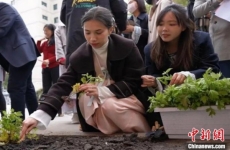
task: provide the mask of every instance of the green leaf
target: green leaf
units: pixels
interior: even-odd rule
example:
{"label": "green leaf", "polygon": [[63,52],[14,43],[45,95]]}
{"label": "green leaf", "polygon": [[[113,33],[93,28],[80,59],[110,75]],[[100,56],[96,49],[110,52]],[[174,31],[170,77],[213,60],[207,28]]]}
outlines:
{"label": "green leaf", "polygon": [[188,106],[188,101],[189,101],[187,97],[184,97],[182,100],[182,104],[183,108],[187,108]]}
{"label": "green leaf", "polygon": [[211,90],[210,89],[209,94],[210,99],[211,99],[215,100],[219,98],[219,93],[217,91]]}
{"label": "green leaf", "polygon": [[164,76],[165,74],[167,76],[170,71],[173,69],[171,68],[167,69],[165,72],[164,71],[162,75]]}
{"label": "green leaf", "polygon": [[201,99],[201,101],[204,103],[202,104],[206,104],[208,99],[208,97],[207,96],[202,96]]}
{"label": "green leaf", "polygon": [[84,85],[85,84],[87,80],[86,81],[86,77],[83,76],[81,79],[81,81]]}

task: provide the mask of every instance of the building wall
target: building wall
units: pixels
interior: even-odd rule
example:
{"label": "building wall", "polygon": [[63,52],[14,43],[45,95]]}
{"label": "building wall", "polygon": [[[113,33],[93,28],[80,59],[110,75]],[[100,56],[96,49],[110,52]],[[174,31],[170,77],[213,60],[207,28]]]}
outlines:
{"label": "building wall", "polygon": [[[57,25],[60,23],[60,12],[62,0],[15,0],[12,2],[12,6],[14,6],[18,11],[22,17],[32,37],[36,40],[41,39],[43,36],[44,38],[43,29],[44,25],[47,24],[51,23]],[[57,8],[58,9],[54,10],[54,5],[57,4]],[[55,22],[54,18],[57,18],[57,22],[55,24],[54,20]],[[46,6],[42,5],[42,1],[43,2],[47,5]],[[47,16],[47,20],[45,19]]]}

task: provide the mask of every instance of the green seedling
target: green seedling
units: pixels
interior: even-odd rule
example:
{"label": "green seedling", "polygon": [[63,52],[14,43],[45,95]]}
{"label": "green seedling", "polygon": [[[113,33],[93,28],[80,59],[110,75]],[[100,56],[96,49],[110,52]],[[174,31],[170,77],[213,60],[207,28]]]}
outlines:
{"label": "green seedling", "polygon": [[[19,143],[20,134],[22,122],[22,117],[21,119],[22,114],[19,112],[15,112],[12,108],[10,113],[7,113],[5,110],[3,113],[2,119],[0,121],[0,145],[4,145],[10,143]],[[36,139],[37,137],[35,133],[33,133],[31,134],[26,135],[33,138],[31,139]]]}

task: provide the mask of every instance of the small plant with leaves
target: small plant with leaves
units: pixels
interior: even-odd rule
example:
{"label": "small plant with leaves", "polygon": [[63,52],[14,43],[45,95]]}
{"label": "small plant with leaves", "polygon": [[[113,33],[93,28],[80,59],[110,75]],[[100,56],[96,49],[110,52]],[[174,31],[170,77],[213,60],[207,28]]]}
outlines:
{"label": "small plant with leaves", "polygon": [[[155,96],[149,97],[150,105],[148,112],[153,112],[155,108],[160,107],[160,108],[167,107],[176,107],[181,110],[194,109],[194,110],[202,106],[210,106],[206,110],[209,114],[211,116],[215,115],[215,110],[211,107],[215,105],[216,105],[219,110],[221,109],[225,109],[225,105],[226,105],[230,104],[230,79],[226,78],[220,79],[221,77],[221,73],[214,73],[210,67],[204,74],[202,78],[196,80],[192,79],[189,75],[185,80],[184,83],[178,86],[174,85],[168,85],[166,89],[162,92],[156,92]],[[170,79],[167,73],[164,73],[165,76],[160,79],[163,79],[162,85],[163,84],[167,82],[163,82]]]}
{"label": "small plant with leaves", "polygon": [[173,75],[169,75],[169,72],[173,69],[171,68],[167,69],[165,72],[164,71],[162,75],[164,76],[161,77],[157,77],[157,78],[162,84],[167,85],[170,80],[171,80],[172,76]]}
{"label": "small plant with leaves", "polygon": [[[82,76],[81,80],[82,84],[88,84],[86,83],[95,84],[102,82],[104,80],[102,78],[98,76],[99,77],[93,77],[91,74],[90,76],[87,72],[87,74],[82,74]],[[79,90],[81,83],[77,83],[71,87],[73,88],[71,95],[72,94],[80,93],[79,92]]]}
{"label": "small plant with leaves", "polygon": [[[22,116],[21,112],[15,112],[12,108],[10,113],[7,113],[5,110],[3,113],[2,119],[0,121],[0,145],[2,145],[10,143],[19,143],[20,132],[21,130],[22,121],[21,116]],[[33,138],[31,139],[36,139],[37,137],[35,133],[34,132],[32,137],[29,133],[28,136],[30,136]]]}

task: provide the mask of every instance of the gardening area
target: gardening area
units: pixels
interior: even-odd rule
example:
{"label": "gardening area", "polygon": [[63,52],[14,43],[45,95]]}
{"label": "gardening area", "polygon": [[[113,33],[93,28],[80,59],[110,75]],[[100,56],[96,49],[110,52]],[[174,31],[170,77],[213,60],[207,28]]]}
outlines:
{"label": "gardening area", "polygon": [[[79,130],[79,124],[72,124],[70,120],[71,120],[71,115],[66,115],[63,117],[57,117],[52,121],[46,130],[34,130],[25,140],[18,143],[18,135],[20,127],[18,120],[14,120],[14,126],[8,122],[8,126],[13,127],[13,129],[7,128],[11,134],[10,136],[0,136],[0,141],[4,141],[3,137],[5,137],[5,140],[10,143],[1,143],[0,150],[119,150],[148,150],[157,149],[162,150],[166,149],[173,150],[175,149],[182,150],[186,149],[186,143],[192,141],[188,139],[186,140],[173,140],[157,141],[152,138],[147,138],[145,133],[141,133],[137,134],[136,133],[130,134],[126,134],[120,133],[113,135],[107,136],[102,134],[98,132],[86,133]],[[13,120],[15,117],[15,115],[9,117]],[[7,138],[11,140],[6,140]],[[18,128],[14,127],[18,126]]]}
{"label": "gardening area", "polygon": [[[189,77],[185,80],[184,84],[178,86],[170,85],[162,92],[158,92],[153,96],[149,98],[151,103],[149,111],[160,112],[164,126],[159,125],[156,121],[151,133],[134,133],[128,134],[122,133],[118,133],[114,135],[104,135],[99,132],[87,133],[80,131],[80,124],[72,124],[71,121],[72,114],[67,114],[63,117],[56,117],[50,124],[46,130],[33,130],[24,141],[19,141],[19,137],[22,121],[20,118],[20,113],[16,112],[7,113],[0,119],[0,150],[183,150],[188,149],[188,144],[194,143],[207,144],[226,144],[224,149],[230,149],[230,104],[230,79],[221,78],[221,74],[215,74],[209,68],[202,78],[195,80]],[[167,85],[167,83],[171,78],[169,69],[160,77],[158,79],[163,85]]]}
{"label": "gardening area", "polygon": [[77,136],[41,136],[40,135],[39,140],[27,140],[19,144],[12,144],[6,145],[0,148],[2,150],[57,150],[154,150],[152,149],[161,150],[182,150],[186,149],[186,141],[170,140],[165,142],[161,142],[153,143],[153,142],[136,137],[135,134],[133,135],[127,135],[119,136],[105,137],[95,136],[97,137]]}

